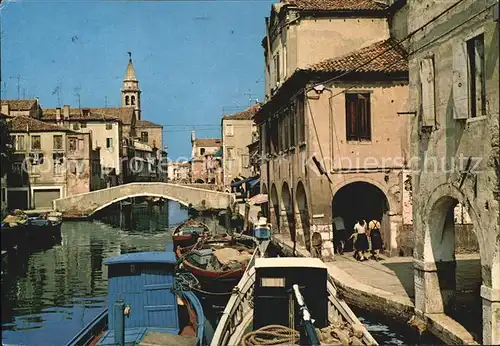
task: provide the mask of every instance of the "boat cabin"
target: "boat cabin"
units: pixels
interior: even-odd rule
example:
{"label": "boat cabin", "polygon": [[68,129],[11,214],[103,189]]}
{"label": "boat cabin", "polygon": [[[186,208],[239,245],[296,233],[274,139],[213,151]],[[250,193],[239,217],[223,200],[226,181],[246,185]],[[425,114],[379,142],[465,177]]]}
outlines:
{"label": "boat cabin", "polygon": [[[174,252],[143,252],[124,254],[104,261],[108,268],[108,330],[97,345],[116,345],[122,331],[124,318],[125,338],[125,345],[136,345],[142,340],[148,331],[176,335],[180,332],[178,304],[175,282],[175,270],[176,258]],[[125,318],[116,307],[119,301],[131,310]]]}
{"label": "boat cabin", "polygon": [[[254,303],[253,320],[253,330],[270,325],[290,326],[290,300],[294,301],[293,290],[293,285],[297,284],[312,317],[316,328],[323,328],[328,326],[328,296],[327,285],[328,275],[326,266],[319,258],[256,258],[255,263]],[[298,330],[301,323],[301,315],[298,305],[294,302],[294,329]]]}

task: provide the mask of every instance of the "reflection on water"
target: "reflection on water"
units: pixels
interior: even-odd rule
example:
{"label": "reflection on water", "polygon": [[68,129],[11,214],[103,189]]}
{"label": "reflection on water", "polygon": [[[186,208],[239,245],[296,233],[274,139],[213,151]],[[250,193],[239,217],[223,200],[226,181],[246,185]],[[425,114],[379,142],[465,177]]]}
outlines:
{"label": "reflection on water", "polygon": [[70,339],[106,305],[107,283],[107,272],[103,262],[106,258],[133,251],[161,251],[171,239],[170,233],[166,229],[168,225],[178,224],[187,218],[186,211],[180,209],[177,203],[171,202],[161,210],[154,208],[153,217],[149,217],[145,206],[138,206],[132,211],[137,224],[136,229],[143,229],[147,231],[124,231],[99,221],[64,222],[62,226],[62,244],[38,253],[9,255],[6,265],[2,264],[2,270],[6,272],[2,277],[2,340],[6,344],[29,345],[62,345]]}
{"label": "reflection on water", "polygon": [[[101,221],[64,222],[62,226],[62,243],[50,249],[30,254],[9,254],[6,263],[2,263],[2,288],[1,293],[2,315],[2,343],[12,345],[63,345],[68,341],[106,306],[107,284],[107,270],[103,263],[106,258],[128,252],[143,251],[163,251],[167,243],[171,243],[171,229],[187,219],[187,211],[174,202],[169,202],[168,207],[148,209],[147,205],[138,205],[133,208],[131,231],[123,231],[119,229],[120,221],[119,208],[108,209],[105,217],[101,216]],[[388,326],[368,316],[364,321],[369,327],[375,338],[382,344],[407,344],[414,343],[414,338],[409,338],[399,332],[400,327]],[[213,330],[222,309],[210,307],[210,302],[204,302],[208,331]],[[224,233],[224,228],[218,225],[217,219],[208,217],[202,220],[218,233]]]}

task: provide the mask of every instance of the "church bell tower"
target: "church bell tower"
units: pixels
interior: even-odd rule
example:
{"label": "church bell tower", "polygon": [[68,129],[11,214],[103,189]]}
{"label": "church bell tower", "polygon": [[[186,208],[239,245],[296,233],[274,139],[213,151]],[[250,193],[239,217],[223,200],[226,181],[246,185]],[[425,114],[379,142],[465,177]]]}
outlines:
{"label": "church bell tower", "polygon": [[125,76],[123,81],[122,94],[122,107],[127,107],[134,108],[135,110],[136,119],[139,120],[141,119],[141,115],[140,100],[141,92],[138,85],[139,83],[137,79],[131,57],[131,52],[128,52],[129,57],[129,61],[127,67]]}

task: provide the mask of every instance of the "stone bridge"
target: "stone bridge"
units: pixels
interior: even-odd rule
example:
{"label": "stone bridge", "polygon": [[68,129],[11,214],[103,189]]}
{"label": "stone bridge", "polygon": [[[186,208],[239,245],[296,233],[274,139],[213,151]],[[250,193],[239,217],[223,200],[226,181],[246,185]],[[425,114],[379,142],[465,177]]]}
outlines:
{"label": "stone bridge", "polygon": [[131,197],[160,197],[175,201],[187,206],[191,204],[193,208],[200,210],[211,209],[225,209],[233,203],[234,197],[228,193],[219,192],[204,188],[200,188],[183,185],[167,183],[148,182],[146,183],[131,183],[89,192],[55,200],[53,202],[54,209],[59,211],[68,216],[88,216],[112,204]]}

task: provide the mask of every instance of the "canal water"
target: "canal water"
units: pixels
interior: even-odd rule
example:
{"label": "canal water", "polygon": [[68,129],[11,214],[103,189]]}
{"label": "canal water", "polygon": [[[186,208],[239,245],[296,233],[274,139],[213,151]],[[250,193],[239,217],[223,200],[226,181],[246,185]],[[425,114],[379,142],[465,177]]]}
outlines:
{"label": "canal water", "polygon": [[[121,220],[118,208],[108,210],[107,215],[98,221],[65,221],[62,226],[62,243],[51,248],[28,254],[9,255],[6,263],[2,263],[1,301],[2,331],[2,345],[10,345],[59,346],[70,340],[82,327],[90,321],[106,306],[107,282],[107,270],[103,263],[106,258],[128,252],[145,251],[162,251],[171,240],[171,229],[188,218],[187,210],[183,209],[175,202],[170,202],[162,208],[148,209],[147,205],[134,205],[131,230],[125,232],[119,228]],[[364,312],[357,312],[372,334],[381,344],[404,345],[421,343],[405,327],[387,323]],[[217,315],[217,309],[206,302],[205,310],[208,316]],[[214,218],[204,221],[222,230]],[[210,331],[215,321],[206,321]]]}

